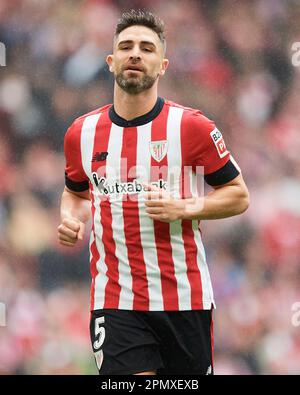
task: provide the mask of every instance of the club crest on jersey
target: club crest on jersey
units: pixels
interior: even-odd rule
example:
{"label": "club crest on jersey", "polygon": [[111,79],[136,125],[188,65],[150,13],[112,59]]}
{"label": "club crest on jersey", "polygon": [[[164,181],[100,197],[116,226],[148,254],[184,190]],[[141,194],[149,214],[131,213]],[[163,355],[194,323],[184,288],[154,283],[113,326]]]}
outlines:
{"label": "club crest on jersey", "polygon": [[228,154],[228,153],[223,137],[221,132],[216,128],[210,133],[210,135],[217,149],[220,158],[222,158]]}
{"label": "club crest on jersey", "polygon": [[158,162],[159,162],[166,156],[168,148],[168,141],[166,140],[162,140],[164,141],[157,141],[151,142],[149,143],[151,156]]}

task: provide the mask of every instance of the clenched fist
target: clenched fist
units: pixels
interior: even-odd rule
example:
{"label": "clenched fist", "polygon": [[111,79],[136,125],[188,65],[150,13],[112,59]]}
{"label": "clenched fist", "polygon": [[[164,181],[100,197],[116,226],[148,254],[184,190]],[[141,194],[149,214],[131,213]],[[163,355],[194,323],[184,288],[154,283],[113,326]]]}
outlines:
{"label": "clenched fist", "polygon": [[58,237],[60,244],[71,247],[75,245],[78,239],[83,241],[84,232],[85,228],[85,224],[76,218],[66,218],[62,220],[62,222],[58,227]]}

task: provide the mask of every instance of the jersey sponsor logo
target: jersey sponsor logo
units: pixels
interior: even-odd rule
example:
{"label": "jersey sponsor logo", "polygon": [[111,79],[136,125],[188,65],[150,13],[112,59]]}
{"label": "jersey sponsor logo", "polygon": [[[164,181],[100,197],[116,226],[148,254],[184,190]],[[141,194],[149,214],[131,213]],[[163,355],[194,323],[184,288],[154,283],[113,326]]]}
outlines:
{"label": "jersey sponsor logo", "polygon": [[220,157],[221,158],[225,157],[228,153],[223,137],[221,132],[216,128],[210,133],[210,135],[217,149],[218,153]]}
{"label": "jersey sponsor logo", "polygon": [[[99,177],[97,173],[93,171],[92,175],[94,182],[100,193],[100,194],[104,196],[119,195],[121,196],[125,194],[136,194],[147,191],[147,188],[143,184],[139,182],[135,179],[131,182],[110,182],[104,177]],[[164,190],[167,190],[167,182],[160,178],[157,182],[151,182],[150,184]]]}
{"label": "jersey sponsor logo", "polygon": [[161,140],[163,141],[158,141],[150,142],[150,152],[152,157],[158,162],[159,162],[166,156],[168,149],[168,141],[166,140]]}

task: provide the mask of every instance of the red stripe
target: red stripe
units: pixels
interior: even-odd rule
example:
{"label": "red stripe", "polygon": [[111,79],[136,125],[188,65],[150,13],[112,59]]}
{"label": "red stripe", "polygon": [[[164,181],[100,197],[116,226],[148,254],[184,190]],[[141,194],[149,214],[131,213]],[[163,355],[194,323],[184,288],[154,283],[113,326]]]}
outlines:
{"label": "red stripe", "polygon": [[[191,294],[191,307],[194,311],[194,309],[203,309],[203,295],[201,273],[198,266],[197,261],[197,247],[194,234],[192,221],[186,220],[188,221],[182,220],[182,236],[184,245],[186,261],[187,271],[187,276],[190,284]],[[189,160],[189,153],[182,148],[181,152],[182,160],[182,164],[180,184],[181,188],[181,198],[190,198],[192,195],[190,185],[190,179],[189,175],[188,166],[190,165]],[[181,126],[181,134],[184,132]],[[183,141],[183,138],[180,140]]]}
{"label": "red stripe", "polygon": [[87,178],[82,165],[81,150],[81,137],[82,129],[84,118],[80,118],[75,120],[68,130],[65,136],[64,141],[64,148],[66,159],[66,165],[65,169],[68,177],[73,181],[77,181],[80,182],[86,180]]}
{"label": "red stripe", "polygon": [[[138,202],[136,196],[137,195],[124,195],[123,206],[124,231],[129,264],[131,269],[132,280],[133,300],[133,310],[149,310],[149,294],[147,278],[140,233],[139,212]],[[137,128],[125,128],[123,136],[123,143],[121,156],[122,160],[121,167],[122,182],[130,182],[134,180],[136,175],[132,174],[132,168],[136,166],[137,134]],[[127,170],[125,174],[125,158],[127,161]]]}
{"label": "red stripe", "polygon": [[[175,275],[174,262],[172,256],[172,250],[170,238],[170,227],[168,223],[158,221],[154,221],[154,231],[158,262],[161,274],[161,280],[164,309],[167,310],[179,310],[178,294],[177,289],[177,281]],[[156,141],[167,140],[167,121],[170,107],[165,105],[159,117],[155,118],[152,123],[151,140],[152,142]],[[167,174],[162,174],[162,172],[157,172],[157,168],[165,166],[166,169],[168,165],[167,155],[158,163],[152,156],[151,161],[151,182],[156,182],[160,177],[167,181]]]}
{"label": "red stripe", "polygon": [[113,237],[112,222],[112,218],[110,204],[111,203],[107,200],[101,202],[101,222],[103,229],[103,233],[102,240],[104,245],[105,251],[105,262],[108,268],[106,275],[108,279],[105,290],[105,295],[104,308],[111,308],[118,309],[119,303],[121,288],[119,284],[118,260],[116,256],[116,245]]}
{"label": "red stripe", "polygon": [[[108,279],[105,290],[104,308],[118,308],[121,288],[118,282],[119,278],[118,265],[118,260],[115,254],[116,246],[113,238],[112,223],[112,219],[110,203],[106,198],[102,198],[100,203],[101,217],[101,224],[103,229],[102,240],[104,246],[105,256],[105,262],[107,267],[107,271],[106,275]],[[112,124],[106,111],[101,117],[96,129],[93,156],[98,152],[108,152],[108,145],[111,127]],[[106,160],[102,161],[92,163],[92,171],[97,171],[100,176],[99,168],[105,168],[106,164]],[[104,175],[102,170],[100,175]],[[99,218],[95,218],[96,221],[100,219]],[[99,275],[105,275],[103,272]]]}
{"label": "red stripe", "polygon": [[[91,195],[91,209],[93,222],[92,225],[92,231],[94,236],[94,240],[91,245],[90,248],[91,257],[90,264],[90,270],[92,281],[91,280],[90,301],[90,307],[91,311],[93,311],[95,306],[95,281],[97,274],[98,276],[97,263],[100,259],[100,255],[96,244],[96,239],[94,223],[95,219],[95,213],[94,196],[91,192],[90,197]],[[83,125],[84,120],[84,116],[80,119],[81,125]],[[90,190],[92,190],[93,186],[89,182]],[[91,169],[93,172],[93,165],[91,161]],[[94,149],[95,147],[95,137],[94,139]],[[82,163],[80,160],[81,165],[82,167]],[[100,123],[98,123],[97,128],[99,124]],[[100,118],[101,120],[101,115]],[[82,128],[81,131],[82,133]]]}

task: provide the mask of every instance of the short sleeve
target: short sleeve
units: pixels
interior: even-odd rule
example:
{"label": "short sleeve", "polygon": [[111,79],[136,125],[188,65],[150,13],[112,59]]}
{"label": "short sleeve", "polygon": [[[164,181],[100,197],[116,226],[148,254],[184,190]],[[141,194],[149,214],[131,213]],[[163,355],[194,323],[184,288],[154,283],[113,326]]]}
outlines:
{"label": "short sleeve", "polygon": [[205,180],[209,185],[216,186],[225,184],[237,177],[240,172],[240,168],[239,167],[232,157],[226,146],[225,141],[221,132],[216,126],[214,122],[207,118],[199,111],[194,111],[189,115],[185,121],[186,128],[188,129],[189,141],[189,154],[190,154],[193,167],[202,166],[204,171],[204,176]]}
{"label": "short sleeve", "polygon": [[82,163],[81,155],[80,140],[82,125],[83,121],[79,119],[74,122],[68,129],[65,135],[64,142],[64,149],[66,165],[65,168],[65,185],[70,189],[76,192],[81,192],[89,189],[89,180],[83,168]]}

